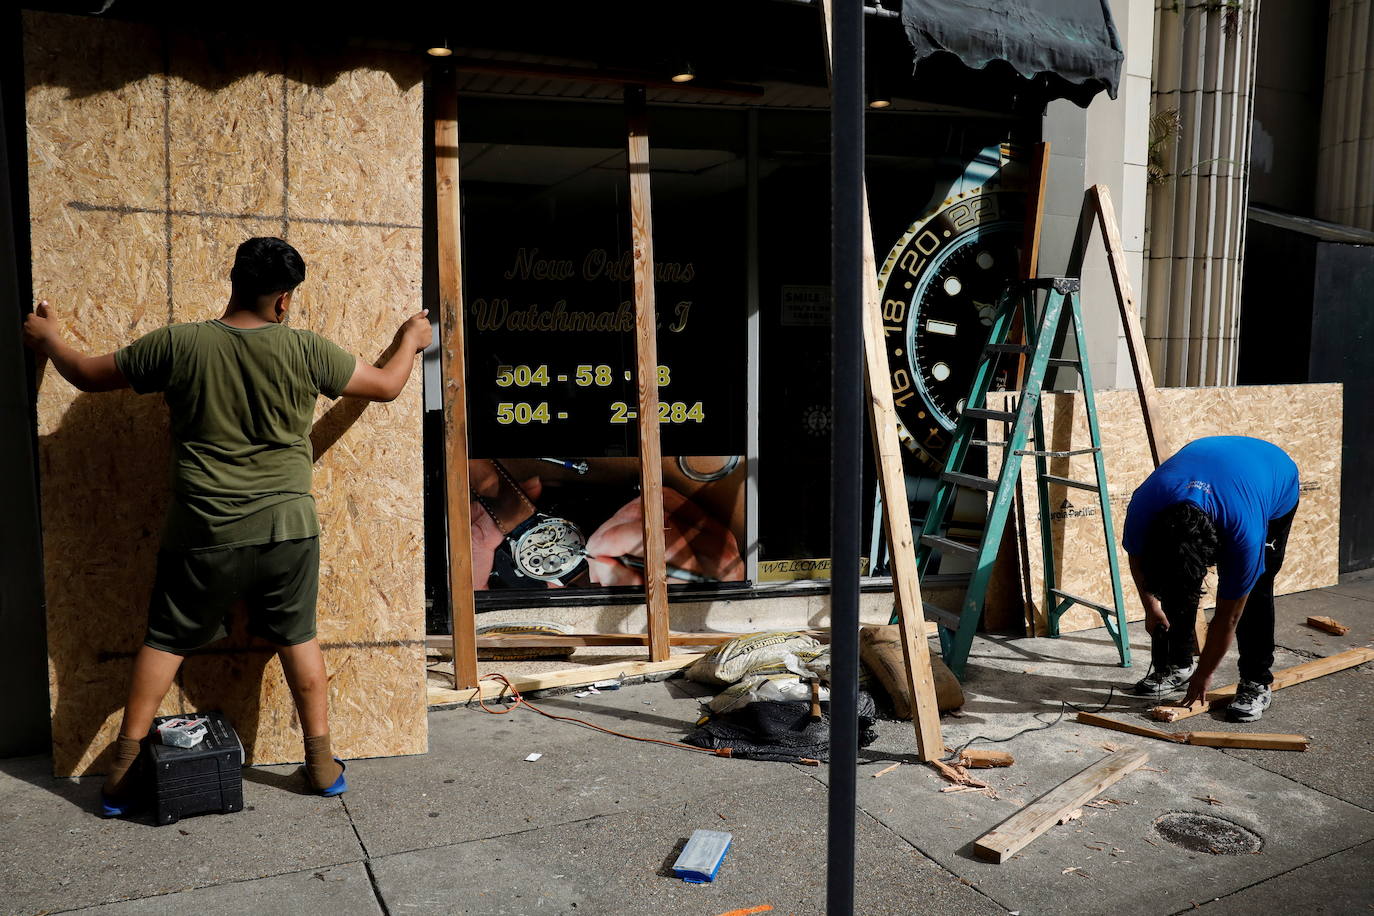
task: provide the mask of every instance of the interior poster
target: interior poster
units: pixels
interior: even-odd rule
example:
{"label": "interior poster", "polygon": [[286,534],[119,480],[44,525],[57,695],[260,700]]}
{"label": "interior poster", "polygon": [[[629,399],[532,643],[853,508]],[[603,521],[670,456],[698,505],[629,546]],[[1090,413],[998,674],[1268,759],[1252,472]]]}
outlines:
{"label": "interior poster", "polygon": [[[639,477],[632,259],[612,212],[600,221],[583,210],[579,226],[563,228],[555,216],[546,233],[518,227],[469,242],[467,257],[467,366],[475,587],[479,589],[622,586],[642,586],[643,537]],[[656,232],[657,383],[662,447],[668,572],[670,586],[744,580],[745,312],[739,272],[722,268],[721,241],[698,235],[678,245],[669,232]]]}

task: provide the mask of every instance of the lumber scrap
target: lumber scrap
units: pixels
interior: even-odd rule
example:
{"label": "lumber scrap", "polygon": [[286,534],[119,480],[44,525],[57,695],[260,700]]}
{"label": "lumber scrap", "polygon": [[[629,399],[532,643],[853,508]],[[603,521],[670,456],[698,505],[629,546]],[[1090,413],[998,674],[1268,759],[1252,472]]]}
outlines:
{"label": "lumber scrap", "polygon": [[[933,761],[944,751],[937,697],[927,641],[918,634],[924,617],[901,446],[885,347],[880,295],[865,177],[862,186],[862,210],[864,294],[864,344],[868,403],[884,520],[890,550],[893,586],[907,676],[914,707],[913,723],[917,741],[917,757],[922,761]],[[820,0],[827,81],[831,72],[831,0]]]}
{"label": "lumber scrap", "polygon": [[1077,715],[1077,722],[1130,734],[1178,743],[1182,743],[1183,740],[1180,736],[1145,726],[1122,722],[1099,715],[1080,711]]}
{"label": "lumber scrap", "polygon": [[927,762],[934,768],[946,779],[957,786],[972,788],[988,788],[987,784],[969,775],[962,764],[951,766],[938,759],[933,759]]}
{"label": "lumber scrap", "polygon": [[[634,677],[682,670],[702,657],[704,653],[682,653],[661,661],[623,662],[573,668],[543,673],[508,677],[511,686],[523,694],[543,690],[585,686],[603,680]],[[474,688],[455,690],[432,684],[428,687],[429,707],[468,703],[479,698],[488,699],[506,695],[507,689],[504,684],[492,681],[482,681]]]}
{"label": "lumber scrap", "polygon": [[[1301,683],[1374,660],[1374,647],[1360,647],[1277,671],[1270,687],[1275,690]],[[1151,708],[1148,713],[1156,720],[1170,722],[1197,715],[1211,708],[1229,703],[1236,693],[1238,685],[1234,684],[1209,692],[1205,701],[1197,701],[1189,705],[1162,705]]]}
{"label": "lumber scrap", "polygon": [[1307,625],[1339,636],[1346,635],[1351,628],[1347,625],[1341,624],[1332,618],[1327,616],[1308,616],[1305,621]]}
{"label": "lumber scrap", "polygon": [[1014,756],[1008,752],[995,750],[966,748],[960,754],[959,765],[968,768],[987,768],[1011,766],[1014,762]]}
{"label": "lumber scrap", "polygon": [[974,851],[981,858],[1001,864],[1068,815],[1147,762],[1148,753],[1138,748],[1123,748],[1091,765],[1022,808],[974,843]]}
{"label": "lumber scrap", "polygon": [[1183,734],[1188,745],[1228,748],[1267,749],[1306,751],[1310,745],[1310,738],[1304,735],[1292,734],[1233,732],[1196,731]]}
{"label": "lumber scrap", "polygon": [[665,660],[670,656],[661,446],[658,416],[657,353],[657,322],[654,289],[654,261],[651,207],[648,123],[644,86],[627,86],[624,93],[627,117],[627,157],[633,257],[637,404],[637,420],[644,541],[644,576],[650,660]]}

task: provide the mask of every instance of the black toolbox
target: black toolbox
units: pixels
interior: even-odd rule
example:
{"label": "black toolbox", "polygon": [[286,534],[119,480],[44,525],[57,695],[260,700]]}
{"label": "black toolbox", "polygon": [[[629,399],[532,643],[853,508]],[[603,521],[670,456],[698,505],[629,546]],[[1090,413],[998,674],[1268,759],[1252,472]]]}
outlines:
{"label": "black toolbox", "polygon": [[187,748],[165,745],[160,742],[157,731],[158,726],[169,719],[186,716],[166,716],[155,719],[147,745],[147,771],[150,775],[150,790],[156,822],[160,825],[176,823],[181,817],[210,812],[229,813],[243,809],[242,770],[244,758],[242,746],[234,730],[221,712],[195,713],[208,720],[206,736],[194,747]]}

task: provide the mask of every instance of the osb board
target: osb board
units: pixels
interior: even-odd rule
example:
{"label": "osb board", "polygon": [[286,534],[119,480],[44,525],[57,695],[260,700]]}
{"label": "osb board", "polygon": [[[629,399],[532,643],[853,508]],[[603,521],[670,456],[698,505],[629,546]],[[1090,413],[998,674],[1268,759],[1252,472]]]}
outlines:
{"label": "osb board", "polygon": [[[1299,466],[1301,502],[1290,535],[1284,565],[1274,585],[1278,595],[1337,584],[1338,552],[1342,393],[1340,384],[1158,389],[1164,426],[1179,445],[1207,436],[1243,435],[1266,439],[1284,448]],[[1142,619],[1143,613],[1131,579],[1120,537],[1131,495],[1153,469],[1135,389],[1095,392],[1116,547],[1129,620]],[[1096,500],[1091,493],[1054,484],[1048,488],[1054,553],[1060,589],[1110,606],[1112,594]],[[1020,484],[1028,499],[1024,531],[1009,529],[1008,536],[1019,535],[1028,547],[1030,588],[1025,600],[1038,634],[1046,633],[1043,565],[1040,546],[1039,503],[1032,459],[1023,459]],[[1042,403],[1046,435],[1052,450],[1082,449],[1090,443],[1086,415],[1077,393],[1047,393]],[[1089,482],[1095,479],[1091,454],[1049,461],[1049,474]],[[1062,632],[1100,627],[1102,618],[1091,609],[1075,605],[1061,619]],[[1014,396],[998,392],[989,397],[989,407],[1007,409]],[[1215,594],[1214,574],[1207,581],[1208,597]],[[1000,424],[990,424],[992,437],[1001,437]],[[1214,601],[1204,596],[1204,605],[1211,608]]]}
{"label": "osb board", "polygon": [[[228,297],[227,273],[237,244],[251,235],[282,235],[302,251],[308,277],[293,301],[292,325],[315,330],[370,361],[385,348],[399,322],[417,309],[421,291],[422,68],[415,58],[366,55],[327,57],[276,41],[203,40],[136,24],[34,13],[24,17],[34,291],[52,301],[73,341],[87,352],[107,353],[168,322],[216,318]],[[38,404],[55,774],[74,775],[103,770],[102,752],[117,731],[133,656],[140,645],[167,496],[168,441],[166,412],[160,397],[78,393],[49,367]],[[391,405],[320,404],[331,434],[318,438],[315,491],[323,531],[318,627],[330,674],[333,747],[345,757],[423,753],[427,746],[423,635],[421,399],[418,365],[405,394]],[[236,723],[255,764],[301,760],[300,730],[286,685],[270,649],[247,638],[236,618],[232,637],[189,659],[161,710],[223,708]]]}

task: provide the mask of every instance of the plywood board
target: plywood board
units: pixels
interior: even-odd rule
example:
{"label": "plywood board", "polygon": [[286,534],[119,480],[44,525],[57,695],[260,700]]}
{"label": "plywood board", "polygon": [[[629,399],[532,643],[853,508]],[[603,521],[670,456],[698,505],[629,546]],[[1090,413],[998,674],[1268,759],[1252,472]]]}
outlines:
{"label": "plywood board", "polygon": [[[1275,585],[1276,595],[1335,585],[1338,577],[1338,551],[1342,393],[1340,384],[1159,389],[1159,404],[1171,441],[1180,446],[1207,435],[1246,435],[1265,439],[1283,447],[1299,466],[1301,496],[1284,563]],[[1153,469],[1136,391],[1127,389],[1096,392],[1114,530],[1129,620],[1142,619],[1144,613],[1129,577],[1126,554],[1121,548],[1121,533],[1131,495]],[[1049,506],[1059,589],[1111,606],[1110,579],[1103,552],[1101,523],[1094,494],[1050,485]],[[1022,461],[1021,483],[1028,505],[1024,531],[1031,585],[1025,600],[1040,635],[1047,633],[1044,606],[1045,585],[1040,545],[1039,510],[1032,459]],[[1048,392],[1043,400],[1046,436],[1053,450],[1077,449],[1089,445],[1086,417],[1078,394]],[[1049,474],[1087,482],[1094,479],[1091,455],[1049,461]],[[1062,632],[1100,627],[1102,618],[1093,610],[1076,605],[1061,618]],[[996,393],[989,396],[989,407],[1006,410],[1012,395]],[[1215,575],[1208,577],[1208,595],[1215,595]],[[1000,436],[999,424],[990,424],[990,436]],[[1000,467],[1000,454],[991,463]]]}
{"label": "plywood board", "polygon": [[[308,278],[295,297],[291,323],[323,334],[370,361],[388,344],[399,321],[419,308],[421,290],[422,64],[413,58],[360,52],[328,57],[274,41],[209,41],[132,23],[32,13],[24,21],[34,291],[52,300],[73,340],[88,352],[109,352],[164,324],[217,317],[228,298],[228,271],[236,245],[251,235],[281,235],[302,251]],[[140,643],[166,504],[169,447],[165,406],[158,397],[78,393],[49,367],[38,404],[55,772],[60,776],[102,771],[101,753],[117,731],[132,658]],[[317,459],[314,491],[323,529],[318,631],[330,672],[334,750],[347,757],[419,753],[426,749],[420,396],[418,367],[403,397],[389,405],[320,404],[333,430]],[[288,691],[270,649],[243,636],[241,620],[228,639],[189,659],[162,712],[222,707],[238,726],[255,764],[301,760],[300,732]]]}

